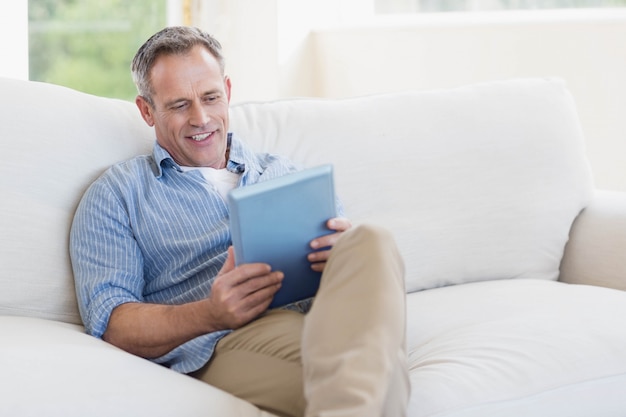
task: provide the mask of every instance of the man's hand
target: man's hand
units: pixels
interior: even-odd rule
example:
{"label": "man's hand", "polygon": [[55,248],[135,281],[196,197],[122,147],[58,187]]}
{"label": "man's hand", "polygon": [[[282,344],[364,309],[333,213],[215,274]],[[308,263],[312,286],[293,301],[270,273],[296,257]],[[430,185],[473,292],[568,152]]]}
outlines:
{"label": "man's hand", "polygon": [[269,265],[262,263],[246,264],[235,267],[234,253],[232,246],[228,250],[228,258],[213,283],[209,300],[211,305],[212,321],[216,326],[225,329],[236,329],[246,324],[264,312],[268,307],[274,295],[280,287],[283,277],[283,273],[279,271],[272,272]]}
{"label": "man's hand", "polygon": [[316,271],[322,272],[324,269],[332,248],[342,234],[352,226],[350,221],[345,218],[332,218],[327,223],[327,227],[336,232],[315,239],[311,241],[310,245],[312,249],[316,250],[320,248],[325,248],[325,249],[313,252],[308,255],[308,259],[311,263],[311,268]]}

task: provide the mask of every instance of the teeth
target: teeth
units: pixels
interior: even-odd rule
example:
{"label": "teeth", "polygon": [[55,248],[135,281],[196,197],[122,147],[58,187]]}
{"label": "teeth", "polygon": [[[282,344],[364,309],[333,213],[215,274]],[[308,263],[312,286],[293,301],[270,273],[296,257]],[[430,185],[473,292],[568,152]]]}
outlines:
{"label": "teeth", "polygon": [[191,137],[194,141],[201,141],[207,138],[210,134],[211,133],[206,133],[202,134],[194,135]]}

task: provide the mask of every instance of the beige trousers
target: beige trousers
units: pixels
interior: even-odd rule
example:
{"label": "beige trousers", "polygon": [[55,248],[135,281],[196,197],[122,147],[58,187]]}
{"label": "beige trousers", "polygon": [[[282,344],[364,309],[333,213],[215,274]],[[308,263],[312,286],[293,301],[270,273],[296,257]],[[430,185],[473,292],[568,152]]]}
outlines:
{"label": "beige trousers", "polygon": [[364,225],[352,229],[345,233],[334,247],[323,274],[320,288],[310,311],[307,315],[285,310],[272,310],[253,322],[233,332],[221,340],[211,361],[193,376],[251,402],[261,408],[280,416],[299,417],[405,417],[410,390],[405,345],[405,309],[404,266],[392,236],[378,227]]}

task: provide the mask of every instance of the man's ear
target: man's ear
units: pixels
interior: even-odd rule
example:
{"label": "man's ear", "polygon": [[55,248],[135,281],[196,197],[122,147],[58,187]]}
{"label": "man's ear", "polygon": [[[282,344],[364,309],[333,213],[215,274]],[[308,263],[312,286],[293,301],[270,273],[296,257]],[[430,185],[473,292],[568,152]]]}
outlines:
{"label": "man's ear", "polygon": [[230,104],[231,94],[231,81],[229,77],[225,75],[224,79],[225,87],[228,101]]}
{"label": "man's ear", "polygon": [[146,123],[150,126],[154,126],[153,110],[152,107],[145,98],[141,96],[137,96],[135,100],[135,104],[136,104],[140,112],[142,117]]}

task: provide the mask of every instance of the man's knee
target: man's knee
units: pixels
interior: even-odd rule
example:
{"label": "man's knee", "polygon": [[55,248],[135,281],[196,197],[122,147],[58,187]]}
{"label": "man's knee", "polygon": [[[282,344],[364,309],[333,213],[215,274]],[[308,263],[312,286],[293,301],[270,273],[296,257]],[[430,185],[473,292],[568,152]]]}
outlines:
{"label": "man's knee", "polygon": [[356,226],[344,233],[337,243],[336,247],[343,248],[350,250],[361,250],[366,254],[371,261],[381,257],[385,259],[395,261],[400,267],[402,275],[404,271],[404,263],[392,232],[385,228],[374,224],[365,223]]}

